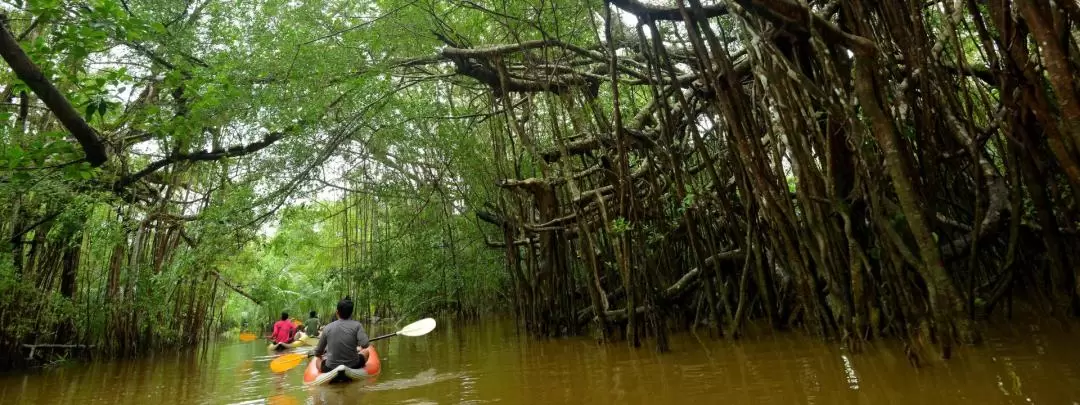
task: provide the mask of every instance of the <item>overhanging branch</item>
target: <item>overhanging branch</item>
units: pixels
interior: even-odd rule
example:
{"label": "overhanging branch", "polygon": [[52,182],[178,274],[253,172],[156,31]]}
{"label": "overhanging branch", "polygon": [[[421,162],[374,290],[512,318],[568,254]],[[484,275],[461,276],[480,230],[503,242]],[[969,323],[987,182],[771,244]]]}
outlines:
{"label": "overhanging branch", "polygon": [[262,303],[258,300],[237,286],[221,276],[217,270],[211,270],[211,274],[228,287],[238,294],[250,300],[256,304],[261,305]]}
{"label": "overhanging branch", "polygon": [[107,156],[105,146],[97,134],[74,108],[67,99],[48,79],[21,48],[16,40],[8,29],[6,14],[0,13],[0,54],[12,69],[18,78],[24,82],[41,100],[80,144],[86,156],[86,160],[94,167],[100,166],[106,162]]}
{"label": "overhanging branch", "polygon": [[[610,3],[621,9],[626,11],[639,17],[645,17],[657,21],[663,20],[672,21],[683,21],[683,16],[679,7],[666,7],[643,3],[637,0],[610,0]],[[710,18],[728,14],[728,9],[726,5],[722,5],[705,6],[701,7],[705,17]]]}
{"label": "overhanging branch", "polygon": [[213,161],[225,158],[242,156],[256,152],[276,142],[284,136],[284,132],[269,133],[260,141],[243,146],[234,146],[227,149],[216,149],[209,151],[201,151],[193,153],[178,153],[151,163],[145,168],[131,175],[126,176],[114,183],[113,190],[120,190],[137,181],[171,164],[183,161]]}

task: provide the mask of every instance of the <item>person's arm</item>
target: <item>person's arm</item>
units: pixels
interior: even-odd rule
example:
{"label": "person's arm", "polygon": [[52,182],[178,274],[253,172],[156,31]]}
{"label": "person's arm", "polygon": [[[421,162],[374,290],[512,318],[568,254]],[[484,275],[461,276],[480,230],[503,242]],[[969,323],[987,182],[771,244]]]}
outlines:
{"label": "person's arm", "polygon": [[318,357],[322,357],[325,351],[327,344],[327,333],[320,333],[319,340],[314,353]]}
{"label": "person's arm", "polygon": [[357,335],[356,335],[358,346],[365,349],[369,347],[370,342],[368,337],[362,325],[357,329]]}

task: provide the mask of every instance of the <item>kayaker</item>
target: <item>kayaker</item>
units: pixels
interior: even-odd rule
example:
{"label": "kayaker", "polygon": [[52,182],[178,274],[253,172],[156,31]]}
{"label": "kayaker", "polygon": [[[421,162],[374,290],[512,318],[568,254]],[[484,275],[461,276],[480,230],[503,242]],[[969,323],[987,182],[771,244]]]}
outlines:
{"label": "kayaker", "polygon": [[314,337],[318,336],[320,329],[320,323],[315,310],[309,312],[309,317],[304,323],[304,327],[305,333],[309,336]]}
{"label": "kayaker", "polygon": [[365,367],[368,356],[369,339],[361,324],[351,318],[353,311],[353,301],[347,296],[337,304],[337,320],[325,326],[320,334],[319,341],[314,353],[319,359],[321,372],[328,372],[340,365],[356,369]]}
{"label": "kayaker", "polygon": [[277,321],[273,326],[273,331],[271,336],[273,343],[291,343],[295,334],[295,327],[289,320],[289,316],[287,312],[282,312],[281,316],[281,320]]}

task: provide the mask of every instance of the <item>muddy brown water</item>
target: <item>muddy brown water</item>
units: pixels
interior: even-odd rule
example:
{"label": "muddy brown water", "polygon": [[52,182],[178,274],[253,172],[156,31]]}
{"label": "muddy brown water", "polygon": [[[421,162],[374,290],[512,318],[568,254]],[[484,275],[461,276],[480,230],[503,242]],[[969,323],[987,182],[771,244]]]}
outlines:
{"label": "muddy brown water", "polygon": [[65,365],[42,370],[0,375],[0,404],[325,404],[350,403],[421,405],[434,404],[764,404],[1080,404],[1080,328],[1017,323],[995,326],[983,345],[962,348],[948,361],[915,370],[895,346],[880,342],[858,354],[850,354],[838,346],[796,333],[761,333],[736,341],[709,339],[688,333],[672,336],[672,352],[659,355],[648,348],[632,349],[623,344],[599,345],[587,338],[538,341],[521,336],[509,321],[490,321],[465,324],[442,323],[431,335],[418,338],[396,338],[378,343],[383,361],[383,373],[365,382],[310,388],[302,384],[303,366],[279,375],[267,370],[271,357],[263,343],[220,342],[202,353],[161,354],[141,359]]}

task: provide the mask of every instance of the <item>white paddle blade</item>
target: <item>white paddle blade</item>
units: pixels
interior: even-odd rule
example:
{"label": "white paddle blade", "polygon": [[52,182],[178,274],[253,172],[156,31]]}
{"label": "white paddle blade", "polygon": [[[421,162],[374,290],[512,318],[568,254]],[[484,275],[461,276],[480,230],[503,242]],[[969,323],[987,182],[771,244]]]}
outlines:
{"label": "white paddle blade", "polygon": [[426,318],[408,325],[401,329],[398,333],[400,335],[412,337],[421,336],[431,332],[436,326],[436,321],[431,318]]}

